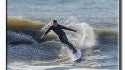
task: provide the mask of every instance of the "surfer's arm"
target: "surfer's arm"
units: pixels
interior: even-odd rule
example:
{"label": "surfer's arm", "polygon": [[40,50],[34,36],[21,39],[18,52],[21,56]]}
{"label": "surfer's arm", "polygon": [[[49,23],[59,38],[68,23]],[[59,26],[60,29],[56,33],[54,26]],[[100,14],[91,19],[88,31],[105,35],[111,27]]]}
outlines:
{"label": "surfer's arm", "polygon": [[51,30],[51,26],[45,33],[44,35],[49,34],[47,33]]}
{"label": "surfer's arm", "polygon": [[40,37],[43,38],[47,33],[48,35],[48,33],[51,29],[51,27]]}
{"label": "surfer's arm", "polygon": [[69,28],[68,28],[64,26],[63,27],[62,25],[63,29],[75,32],[78,32],[76,30]]}

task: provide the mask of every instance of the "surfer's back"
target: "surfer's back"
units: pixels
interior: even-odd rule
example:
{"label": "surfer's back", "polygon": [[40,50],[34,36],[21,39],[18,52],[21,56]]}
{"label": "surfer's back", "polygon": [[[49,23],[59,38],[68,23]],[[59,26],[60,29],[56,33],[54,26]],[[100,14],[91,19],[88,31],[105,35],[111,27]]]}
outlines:
{"label": "surfer's back", "polygon": [[53,25],[49,28],[52,30],[58,35],[61,36],[59,35],[64,35],[66,33],[62,30],[64,26],[58,24],[55,28]]}

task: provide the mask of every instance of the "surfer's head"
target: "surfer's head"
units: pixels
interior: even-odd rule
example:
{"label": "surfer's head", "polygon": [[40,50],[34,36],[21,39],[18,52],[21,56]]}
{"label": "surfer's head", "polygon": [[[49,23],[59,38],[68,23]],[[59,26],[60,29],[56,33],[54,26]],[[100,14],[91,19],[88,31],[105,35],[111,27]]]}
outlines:
{"label": "surfer's head", "polygon": [[53,20],[53,26],[57,27],[56,26],[58,25],[57,20]]}

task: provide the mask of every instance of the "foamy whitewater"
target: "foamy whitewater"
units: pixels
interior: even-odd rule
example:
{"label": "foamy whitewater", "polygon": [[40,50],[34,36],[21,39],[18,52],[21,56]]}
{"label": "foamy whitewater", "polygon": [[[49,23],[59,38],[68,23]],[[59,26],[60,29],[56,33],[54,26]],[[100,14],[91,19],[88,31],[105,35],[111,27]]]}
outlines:
{"label": "foamy whitewater", "polygon": [[[7,70],[118,70],[119,66],[119,62],[118,57],[119,59],[118,51],[119,47],[118,46],[118,27],[119,23],[118,16],[118,0],[8,0],[8,4],[7,8],[8,10],[7,15],[8,13],[8,19],[11,18],[17,18],[15,19],[9,19],[12,20],[16,20],[14,21],[9,21],[6,23],[11,23],[11,25],[16,27],[21,27],[16,24],[12,24],[12,23],[16,23],[24,21],[30,21],[31,25],[23,24],[21,29],[11,27],[8,27],[7,32]],[[42,39],[40,38],[47,29],[52,25],[52,21],[53,19],[57,19],[59,23],[60,24],[73,29],[77,30],[77,32],[76,33],[71,31],[64,30],[66,33],[68,39],[76,48],[80,48],[82,53],[82,61],[79,63],[74,63],[71,58],[71,52],[67,46],[67,45],[61,43],[57,35],[52,31],[51,31]],[[36,21],[43,22],[47,25],[39,29],[38,26],[33,25],[35,20]],[[35,28],[37,29],[29,29],[30,27]],[[19,19],[23,19],[24,20],[19,20]],[[23,28],[27,28],[28,29],[23,29]]]}

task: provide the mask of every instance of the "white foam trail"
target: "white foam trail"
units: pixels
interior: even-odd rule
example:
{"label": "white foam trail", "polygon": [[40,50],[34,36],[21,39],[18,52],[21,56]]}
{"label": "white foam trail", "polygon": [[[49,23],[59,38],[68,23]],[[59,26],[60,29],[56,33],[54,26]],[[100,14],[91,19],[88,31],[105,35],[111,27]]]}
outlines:
{"label": "white foam trail", "polygon": [[16,18],[23,19],[25,17],[21,16],[8,16],[8,18]]}
{"label": "white foam trail", "polygon": [[[74,67],[70,64],[68,64],[66,65],[67,64],[63,65],[65,64],[59,65],[42,65],[40,64],[36,66],[28,64],[28,63],[19,62],[16,62],[8,64],[7,69],[8,70],[100,70],[100,69],[88,68],[76,67]],[[105,69],[101,69],[102,70],[107,70]],[[83,64],[83,66],[84,66],[84,65]]]}
{"label": "white foam trail", "polygon": [[93,29],[90,25],[89,27],[89,24],[84,23],[80,23],[77,21],[68,20],[67,22],[66,20],[66,24],[63,24],[66,26],[73,29],[77,30],[76,34],[75,32],[67,31],[66,32],[67,35],[69,40],[74,46],[82,48],[90,48],[94,46],[96,42],[96,37],[94,33]]}

